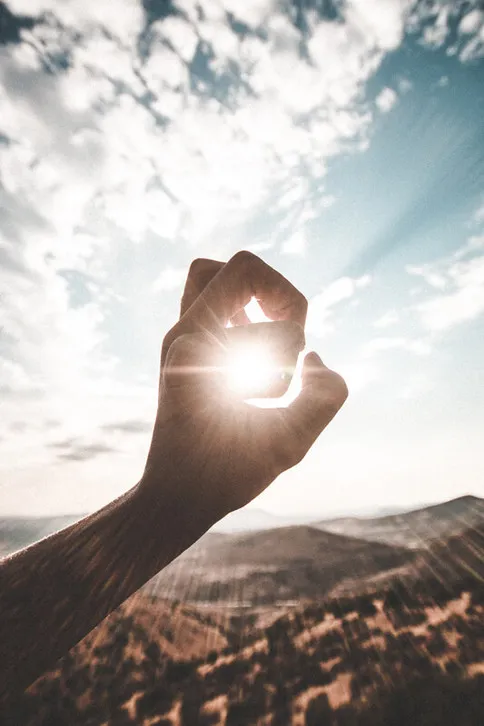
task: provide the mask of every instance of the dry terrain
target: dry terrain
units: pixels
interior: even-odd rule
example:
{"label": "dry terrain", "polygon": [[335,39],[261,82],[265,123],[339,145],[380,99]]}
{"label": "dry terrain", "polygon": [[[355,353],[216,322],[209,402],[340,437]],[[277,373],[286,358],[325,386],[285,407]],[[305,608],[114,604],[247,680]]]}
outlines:
{"label": "dry terrain", "polygon": [[456,514],[447,502],[439,516],[446,512],[448,537],[428,537],[418,548],[325,532],[305,525],[234,535],[209,533],[104,621],[58,663],[58,667],[34,683],[13,713],[4,716],[0,723],[15,726],[269,726],[457,726],[483,726],[484,717],[484,519],[473,518],[471,526],[456,533],[455,519],[462,515],[462,500],[456,500]]}

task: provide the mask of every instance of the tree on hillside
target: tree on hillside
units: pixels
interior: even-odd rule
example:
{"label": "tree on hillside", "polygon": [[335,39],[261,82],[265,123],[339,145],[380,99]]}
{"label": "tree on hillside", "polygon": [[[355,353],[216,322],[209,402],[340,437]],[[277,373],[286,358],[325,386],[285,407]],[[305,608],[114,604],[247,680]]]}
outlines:
{"label": "tree on hillside", "polygon": [[326,693],[322,693],[311,700],[307,707],[305,715],[305,726],[330,726],[333,722],[333,712],[329,703],[328,697]]}

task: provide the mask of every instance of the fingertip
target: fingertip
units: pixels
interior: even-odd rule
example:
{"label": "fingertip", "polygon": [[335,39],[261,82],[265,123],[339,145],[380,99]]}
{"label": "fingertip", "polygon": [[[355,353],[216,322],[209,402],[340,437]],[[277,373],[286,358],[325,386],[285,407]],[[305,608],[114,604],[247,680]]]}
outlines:
{"label": "fingertip", "polygon": [[341,375],[326,366],[320,357],[315,351],[311,351],[306,355],[303,366],[302,375],[302,383],[303,387],[308,385],[313,382],[324,385],[325,390],[332,390],[335,394],[336,398],[341,401],[341,406],[348,396],[348,389],[345,381]]}
{"label": "fingertip", "polygon": [[195,301],[196,299],[223,267],[225,263],[215,260],[207,258],[196,258],[191,262],[188,273],[180,305],[180,317],[182,317]]}

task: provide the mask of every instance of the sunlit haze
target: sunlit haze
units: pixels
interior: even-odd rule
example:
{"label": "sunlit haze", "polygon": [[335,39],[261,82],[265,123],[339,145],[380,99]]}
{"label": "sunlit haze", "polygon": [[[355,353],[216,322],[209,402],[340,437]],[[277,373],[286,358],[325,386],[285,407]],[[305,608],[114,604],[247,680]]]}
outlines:
{"label": "sunlit haze", "polygon": [[[115,4],[83,0],[8,0],[0,3],[0,509],[2,514],[51,514],[91,512],[136,484],[143,470],[157,403],[159,353],[163,335],[176,321],[187,268],[195,256],[226,260],[239,249],[250,249],[290,279],[309,298],[306,345],[346,378],[349,399],[302,463],[279,478],[252,506],[275,515],[327,516],[417,506],[469,493],[484,497],[484,364],[484,14],[478,1],[351,0],[299,3],[273,0],[145,2],[120,0]],[[244,386],[267,369],[248,349],[237,361],[232,382]]]}

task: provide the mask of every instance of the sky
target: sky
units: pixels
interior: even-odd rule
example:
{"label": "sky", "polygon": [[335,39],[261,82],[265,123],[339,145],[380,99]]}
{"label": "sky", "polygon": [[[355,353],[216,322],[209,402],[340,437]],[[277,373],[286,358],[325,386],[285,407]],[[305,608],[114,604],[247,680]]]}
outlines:
{"label": "sky", "polygon": [[484,13],[473,0],[284,0],[117,1],[116,6],[96,0],[5,0],[0,3],[0,514],[45,515],[94,511],[135,484],[142,474],[156,408],[159,352],[163,335],[174,324],[188,266],[195,256],[227,260],[237,249],[250,249],[287,276],[309,299],[307,343],[347,380],[350,394],[345,406],[299,466],[283,474],[253,505],[277,515],[362,513],[436,502],[469,493],[484,497]]}

